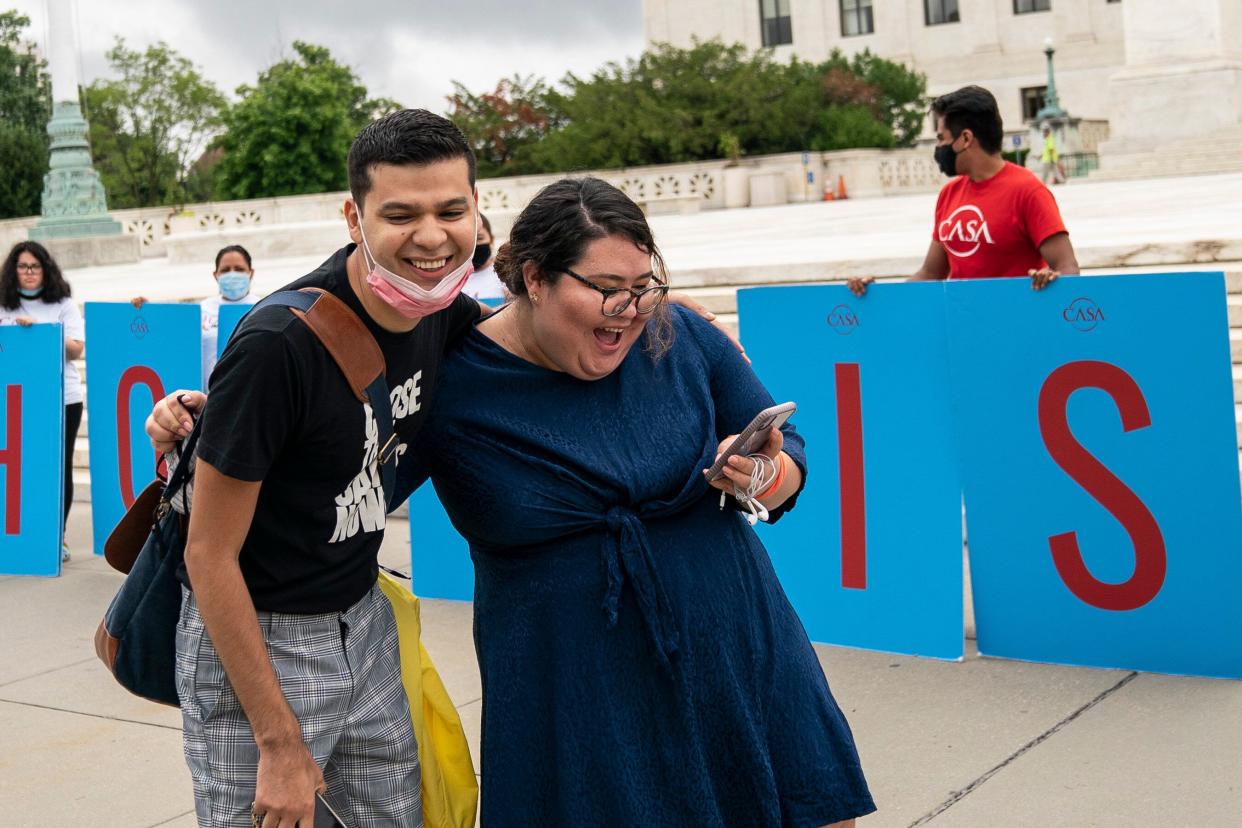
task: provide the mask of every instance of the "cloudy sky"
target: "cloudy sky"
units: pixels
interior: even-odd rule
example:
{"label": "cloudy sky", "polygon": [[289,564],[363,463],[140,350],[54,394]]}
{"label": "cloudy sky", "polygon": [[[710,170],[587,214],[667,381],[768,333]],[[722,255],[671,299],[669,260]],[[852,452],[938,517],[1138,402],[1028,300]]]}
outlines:
{"label": "cloudy sky", "polygon": [[[520,72],[557,80],[567,72],[587,73],[605,62],[636,55],[642,50],[641,0],[387,0],[75,0],[82,83],[109,74],[105,54],[119,34],[135,49],[163,39],[197,65],[202,73],[230,96],[239,84],[253,82],[260,70],[289,53],[295,39],[326,45],[336,58],[353,68],[373,95],[389,96],[403,104],[444,112],[452,81],[457,80],[476,92],[492,88],[497,80]],[[0,9],[15,8],[32,19],[29,35],[42,45],[46,42],[46,0],[0,0]]]}

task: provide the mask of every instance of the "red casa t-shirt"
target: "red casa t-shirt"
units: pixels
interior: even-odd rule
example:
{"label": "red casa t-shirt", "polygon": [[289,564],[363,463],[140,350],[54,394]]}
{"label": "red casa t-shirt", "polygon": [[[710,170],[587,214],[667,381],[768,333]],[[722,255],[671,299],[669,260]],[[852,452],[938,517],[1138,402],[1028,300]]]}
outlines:
{"label": "red casa t-shirt", "polygon": [[1029,270],[1046,267],[1038,247],[1054,234],[1066,232],[1054,197],[1048,188],[1029,170],[1007,161],[1001,171],[986,181],[975,182],[964,176],[956,177],[942,188],[936,206],[933,239],[942,245],[949,259],[951,279],[1027,276]]}

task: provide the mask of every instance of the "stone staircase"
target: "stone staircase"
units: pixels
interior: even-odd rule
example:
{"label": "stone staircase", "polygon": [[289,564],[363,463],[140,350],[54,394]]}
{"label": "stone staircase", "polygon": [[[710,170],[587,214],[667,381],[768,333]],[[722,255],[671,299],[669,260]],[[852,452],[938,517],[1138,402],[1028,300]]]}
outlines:
{"label": "stone staircase", "polygon": [[1153,152],[1134,154],[1109,153],[1106,146],[1101,153],[1101,166],[1089,174],[1089,181],[1101,181],[1232,172],[1242,170],[1242,129],[1213,130],[1203,137],[1191,140],[1179,140],[1165,152]]}
{"label": "stone staircase", "polygon": [[[718,316],[724,324],[736,333],[738,329],[736,293],[741,286],[735,273],[715,271],[704,271],[678,275],[678,288],[693,296]],[[1233,369],[1234,400],[1239,442],[1242,443],[1242,380],[1242,268],[1226,271],[1228,311]],[[89,454],[89,411],[84,413],[74,455],[74,467],[75,501],[90,501]],[[809,277],[797,282],[764,282],[765,285],[827,283],[823,280]],[[85,363],[79,360],[78,366],[85,380]]]}

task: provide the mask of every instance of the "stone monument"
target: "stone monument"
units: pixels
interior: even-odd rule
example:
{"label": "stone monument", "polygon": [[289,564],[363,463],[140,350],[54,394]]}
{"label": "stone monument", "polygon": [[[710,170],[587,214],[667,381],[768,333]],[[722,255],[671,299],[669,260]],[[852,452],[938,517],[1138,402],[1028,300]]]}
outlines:
{"label": "stone monument", "polygon": [[1028,123],[1028,145],[1030,149],[1026,158],[1026,166],[1042,175],[1042,154],[1044,142],[1042,128],[1046,125],[1051,129],[1067,176],[1081,174],[1074,163],[1066,164],[1066,160],[1075,161],[1081,157],[1084,149],[1079,127],[1083,119],[1070,116],[1060,103],[1055,80],[1054,60],[1055,50],[1052,38],[1046,38],[1044,44],[1044,51],[1046,58],[1047,75],[1045,99],[1044,105]]}
{"label": "stone monument", "polygon": [[53,114],[47,128],[51,140],[49,170],[45,176],[40,221],[29,233],[29,237],[46,245],[62,267],[70,267],[135,262],[140,259],[140,240],[135,236],[123,234],[123,227],[108,214],[104,188],[93,166],[87,138],[88,128],[80,107],[76,41],[71,0],[48,0],[49,55],[53,90]]}
{"label": "stone monument", "polygon": [[1109,79],[1110,139],[1100,146],[1101,168],[1092,178],[1123,178],[1242,170],[1242,0],[1181,0],[1173,6],[1159,0],[1125,0],[1123,12],[1126,65]]}

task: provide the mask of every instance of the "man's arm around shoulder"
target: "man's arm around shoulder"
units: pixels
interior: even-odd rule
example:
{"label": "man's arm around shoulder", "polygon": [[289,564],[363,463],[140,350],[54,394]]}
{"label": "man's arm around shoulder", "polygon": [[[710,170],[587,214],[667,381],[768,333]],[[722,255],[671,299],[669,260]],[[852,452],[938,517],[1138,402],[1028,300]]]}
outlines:
{"label": "man's arm around shoulder", "polygon": [[315,792],[325,789],[322,773],[303,741],[300,724],[285,699],[269,657],[253,603],[240,569],[238,558],[256,508],[261,483],[229,478],[199,457],[196,465],[194,497],[185,555],[186,569],[207,631],[252,728],[260,754],[254,810],[271,825],[312,824]]}

